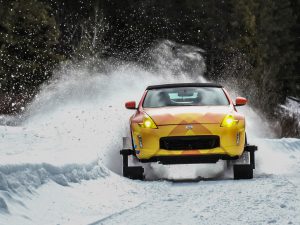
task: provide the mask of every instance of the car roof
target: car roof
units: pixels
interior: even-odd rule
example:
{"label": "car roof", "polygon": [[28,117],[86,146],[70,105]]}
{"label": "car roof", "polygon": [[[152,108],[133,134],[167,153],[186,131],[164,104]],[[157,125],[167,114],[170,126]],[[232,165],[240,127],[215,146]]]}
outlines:
{"label": "car roof", "polygon": [[218,84],[212,83],[175,83],[171,84],[167,84],[155,85],[149,86],[145,89],[147,90],[156,89],[168,88],[183,87],[215,87],[222,88],[223,86]]}

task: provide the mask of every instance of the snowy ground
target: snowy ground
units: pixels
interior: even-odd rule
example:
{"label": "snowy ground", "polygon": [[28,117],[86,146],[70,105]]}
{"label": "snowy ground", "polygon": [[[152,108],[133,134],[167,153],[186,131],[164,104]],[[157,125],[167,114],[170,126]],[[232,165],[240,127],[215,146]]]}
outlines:
{"label": "snowy ground", "polygon": [[[156,224],[160,223],[169,224],[300,224],[299,208],[300,204],[300,140],[294,139],[287,139],[277,140],[267,139],[258,141],[261,150],[258,155],[257,166],[254,180],[232,180],[229,176],[207,179],[200,179],[196,178],[184,180],[182,173],[180,178],[169,180],[145,181],[133,181],[123,178],[107,169],[100,163],[96,164],[89,169],[83,166],[58,167],[35,164],[1,166],[0,187],[1,205],[0,224],[114,224]],[[192,175],[186,170],[186,175]]]}
{"label": "snowy ground", "polygon": [[[123,102],[130,100],[138,100],[146,86],[151,84],[192,81],[183,73],[172,77],[173,72],[160,68],[161,76],[134,66],[126,65],[102,74],[76,68],[59,71],[56,79],[43,90],[27,111],[25,119],[16,126],[0,126],[0,225],[44,225],[135,224],[300,224],[300,139],[273,139],[264,119],[259,117],[252,109],[246,107],[242,109],[247,117],[247,134],[250,142],[259,146],[254,180],[233,180],[231,172],[222,173],[223,163],[215,165],[164,166],[153,164],[153,174],[147,173],[147,181],[134,181],[121,177],[121,158],[118,152],[122,146],[122,136],[126,135],[128,118],[132,112],[124,111]],[[178,62],[177,69],[181,67],[181,61],[174,61],[171,57],[168,63]],[[164,53],[166,58],[172,56]],[[0,121],[7,120],[3,116]],[[198,176],[211,178],[205,179]],[[199,80],[203,81],[200,75]]]}

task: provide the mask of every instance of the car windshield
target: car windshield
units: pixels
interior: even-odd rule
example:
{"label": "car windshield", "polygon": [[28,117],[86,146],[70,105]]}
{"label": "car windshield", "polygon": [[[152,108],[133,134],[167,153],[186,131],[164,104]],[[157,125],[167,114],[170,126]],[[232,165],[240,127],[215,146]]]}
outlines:
{"label": "car windshield", "polygon": [[175,88],[152,89],[148,90],[147,94],[143,103],[143,108],[154,108],[170,106],[214,106],[229,105],[229,102],[222,88],[216,87],[177,87]]}

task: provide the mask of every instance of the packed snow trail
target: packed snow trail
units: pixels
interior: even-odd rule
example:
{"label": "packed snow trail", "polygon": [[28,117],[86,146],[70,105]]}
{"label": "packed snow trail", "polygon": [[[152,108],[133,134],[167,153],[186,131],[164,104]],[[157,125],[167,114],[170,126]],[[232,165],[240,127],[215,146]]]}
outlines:
{"label": "packed snow trail", "polygon": [[[19,119],[2,116],[0,130],[0,225],[65,224],[154,224],[159,222],[178,224],[265,224],[269,223],[288,224],[300,224],[299,216],[295,213],[299,210],[300,141],[296,139],[285,139],[279,140],[269,139],[272,132],[268,129],[266,120],[260,117],[249,107],[240,108],[247,116],[247,132],[250,142],[259,146],[254,180],[242,181],[234,181],[229,178],[232,174],[221,174],[223,164],[213,165],[164,166],[153,163],[153,174],[146,174],[148,181],[134,181],[121,177],[121,158],[118,151],[122,148],[122,138],[128,131],[128,120],[132,112],[124,109],[124,102],[130,100],[139,100],[147,85],[164,83],[205,81],[201,75],[205,69],[199,50],[190,46],[180,46],[173,51],[175,44],[167,41],[162,43],[152,51],[153,65],[148,68],[126,63],[103,62],[104,68],[92,69],[84,63],[74,66],[67,65],[57,72],[52,82],[44,87],[28,109],[23,117]],[[206,175],[213,178],[209,180],[197,179]],[[198,78],[191,78],[190,74],[199,74]],[[187,182],[181,179],[188,179],[194,182]],[[232,91],[232,97],[238,94]],[[16,126],[5,126],[12,123]]]}
{"label": "packed snow trail", "polygon": [[[274,176],[262,176],[251,181],[235,181],[231,180],[205,181],[194,183],[170,183],[159,190],[154,189],[155,193],[149,193],[152,197],[146,202],[131,209],[114,214],[107,217],[92,224],[173,224],[205,224],[209,225],[222,224],[299,224],[300,220],[298,209],[299,209],[299,187],[286,178]],[[160,184],[155,185],[160,187]]]}

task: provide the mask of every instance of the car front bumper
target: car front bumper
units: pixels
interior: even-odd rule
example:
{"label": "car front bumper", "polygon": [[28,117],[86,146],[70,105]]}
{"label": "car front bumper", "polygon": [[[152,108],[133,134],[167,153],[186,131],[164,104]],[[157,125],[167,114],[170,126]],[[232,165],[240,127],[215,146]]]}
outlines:
{"label": "car front bumper", "polygon": [[[240,120],[237,124],[231,127],[221,127],[220,124],[200,124],[178,125],[168,125],[158,126],[157,129],[145,128],[140,127],[137,123],[131,126],[134,149],[135,149],[136,155],[141,161],[160,161],[156,159],[164,159],[167,157],[175,157],[175,159],[181,158],[181,157],[189,159],[194,157],[197,158],[210,158],[215,155],[218,158],[232,158],[240,156],[243,152],[245,143],[245,125],[244,120]],[[219,143],[217,147],[202,149],[166,149],[161,148],[160,139],[166,137],[188,137],[192,137],[194,136],[215,136],[219,137]]]}

